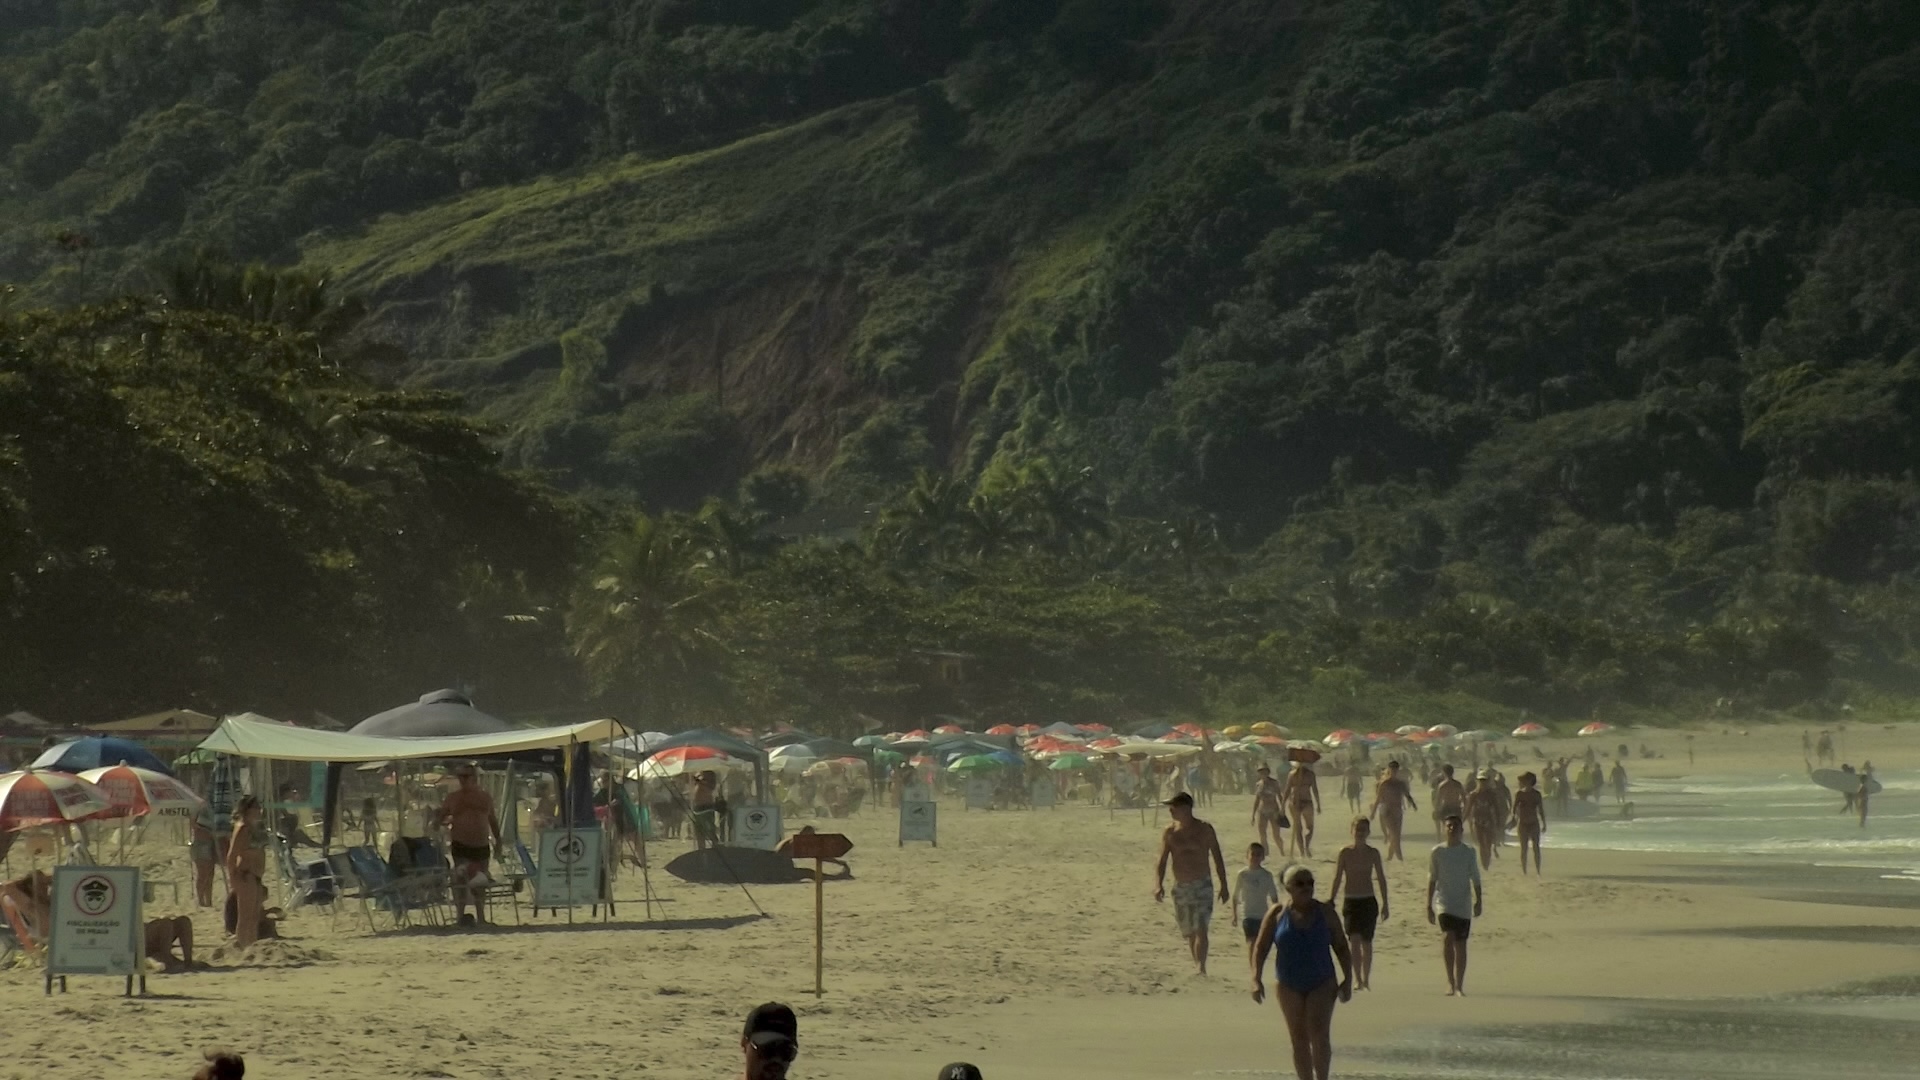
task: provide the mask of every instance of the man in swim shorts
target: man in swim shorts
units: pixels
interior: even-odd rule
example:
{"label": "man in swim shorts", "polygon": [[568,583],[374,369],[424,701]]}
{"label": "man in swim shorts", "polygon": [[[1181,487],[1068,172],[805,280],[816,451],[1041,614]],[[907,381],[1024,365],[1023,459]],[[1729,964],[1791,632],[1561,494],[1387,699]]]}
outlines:
{"label": "man in swim shorts", "polygon": [[[476,764],[467,762],[454,769],[460,787],[447,796],[439,812],[440,823],[448,830],[449,851],[454,867],[455,882],[452,891],[456,906],[457,924],[464,926],[473,925],[475,919],[486,921],[481,892],[470,887],[470,883],[486,874],[494,846],[501,843],[499,822],[491,795],[478,785]],[[469,917],[465,909],[470,896],[475,908],[475,916]]]}
{"label": "man in swim shorts", "polygon": [[1442,766],[1442,778],[1433,788],[1433,813],[1437,839],[1444,839],[1445,831],[1444,823],[1447,816],[1462,814],[1466,793],[1464,785],[1454,778],[1454,768],[1450,762]]}
{"label": "man in swim shorts", "polygon": [[1390,759],[1385,776],[1376,784],[1375,797],[1368,816],[1378,813],[1385,837],[1387,848],[1385,858],[1405,860],[1401,847],[1405,807],[1418,808],[1408,782],[1401,772],[1400,761]]}
{"label": "man in swim shorts", "polygon": [[1463,995],[1467,961],[1467,946],[1472,920],[1481,914],[1483,898],[1479,861],[1473,849],[1462,842],[1463,824],[1460,814],[1450,814],[1444,820],[1445,842],[1435,847],[1430,855],[1430,872],[1426,895],[1427,916],[1430,924],[1437,923],[1443,933],[1443,959],[1449,983],[1448,996]]}
{"label": "man in swim shorts", "polygon": [[1194,816],[1192,795],[1180,791],[1164,802],[1174,820],[1163,833],[1157,865],[1154,898],[1158,903],[1166,898],[1165,875],[1171,861],[1175,880],[1173,891],[1176,921],[1200,975],[1205,975],[1209,944],[1208,931],[1215,897],[1214,886],[1208,871],[1209,858],[1219,880],[1218,898],[1225,903],[1231,898],[1223,856],[1214,827]]}
{"label": "man in swim shorts", "polygon": [[[1329,903],[1339,897],[1344,883],[1345,899],[1341,909],[1342,920],[1353,958],[1355,980],[1358,989],[1369,990],[1373,940],[1378,921],[1388,916],[1388,889],[1381,852],[1369,845],[1371,822],[1367,817],[1357,817],[1352,824],[1353,844],[1337,854],[1335,874],[1329,891]],[[1378,895],[1374,889],[1375,879],[1379,884]]]}

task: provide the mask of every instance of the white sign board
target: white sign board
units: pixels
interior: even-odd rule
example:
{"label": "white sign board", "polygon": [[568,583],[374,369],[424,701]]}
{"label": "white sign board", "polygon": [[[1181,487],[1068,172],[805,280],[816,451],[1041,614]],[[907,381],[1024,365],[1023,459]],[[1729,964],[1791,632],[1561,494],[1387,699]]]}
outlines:
{"label": "white sign board", "polygon": [[772,851],[777,848],[783,833],[780,806],[769,804],[765,805],[744,805],[733,809],[732,845]]}
{"label": "white sign board", "polygon": [[59,866],[53,871],[52,920],[47,969],[47,976],[72,974],[142,976],[144,929],[141,913],[141,871],[132,867],[91,867]]}
{"label": "white sign board", "polygon": [[997,787],[997,780],[991,775],[974,775],[967,778],[965,782],[965,804],[968,809],[991,809]]}
{"label": "white sign board", "polygon": [[542,830],[539,836],[539,850],[534,890],[534,907],[565,907],[597,903],[599,899],[603,854],[603,835],[600,829],[577,827],[570,832],[563,829]]}
{"label": "white sign board", "polygon": [[937,804],[930,801],[906,801],[901,804],[899,823],[899,841],[901,846],[910,841],[923,841],[937,846]]}
{"label": "white sign board", "polygon": [[1050,776],[1035,779],[1030,786],[1030,805],[1035,808],[1046,807],[1051,808],[1056,806],[1055,780]]}

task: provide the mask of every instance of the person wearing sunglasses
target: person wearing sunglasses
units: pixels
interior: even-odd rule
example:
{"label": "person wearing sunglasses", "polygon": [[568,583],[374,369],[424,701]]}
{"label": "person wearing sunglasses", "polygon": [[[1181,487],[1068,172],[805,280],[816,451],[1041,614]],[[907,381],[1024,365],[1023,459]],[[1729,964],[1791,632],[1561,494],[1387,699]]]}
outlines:
{"label": "person wearing sunglasses", "polygon": [[[1331,1058],[1331,1024],[1335,1003],[1351,1001],[1352,963],[1346,931],[1332,906],[1313,898],[1314,878],[1310,868],[1296,865],[1283,875],[1285,898],[1267,911],[1251,952],[1252,996],[1256,1004],[1265,1000],[1262,969],[1270,952],[1275,955],[1275,994],[1289,1032],[1297,1080],[1328,1080]],[[1336,980],[1334,966],[1336,959],[1341,972]]]}
{"label": "person wearing sunglasses", "polygon": [[741,1041],[744,1059],[743,1080],[784,1080],[791,1065],[797,1056],[797,1019],[792,1009],[783,1003],[768,1002],[753,1009],[747,1017]]}

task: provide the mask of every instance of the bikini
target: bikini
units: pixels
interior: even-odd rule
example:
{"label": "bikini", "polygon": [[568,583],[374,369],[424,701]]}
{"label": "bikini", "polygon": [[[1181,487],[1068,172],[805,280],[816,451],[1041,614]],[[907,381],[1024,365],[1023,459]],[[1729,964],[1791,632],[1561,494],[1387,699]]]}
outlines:
{"label": "bikini", "polygon": [[1330,929],[1326,917],[1317,904],[1312,922],[1296,926],[1294,909],[1288,906],[1278,921],[1274,932],[1275,958],[1275,979],[1282,987],[1304,995],[1320,988],[1334,978],[1334,967],[1330,952]]}

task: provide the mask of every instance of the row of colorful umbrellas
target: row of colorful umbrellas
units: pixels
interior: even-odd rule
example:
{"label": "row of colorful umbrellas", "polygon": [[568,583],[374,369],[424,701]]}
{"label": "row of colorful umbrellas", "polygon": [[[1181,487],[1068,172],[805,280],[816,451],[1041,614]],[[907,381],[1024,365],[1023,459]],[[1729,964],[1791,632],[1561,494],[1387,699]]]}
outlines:
{"label": "row of colorful umbrellas", "polygon": [[123,764],[88,770],[77,774],[34,768],[0,775],[0,832],[95,819],[133,817],[151,813],[194,812],[203,803],[200,798],[172,777],[144,768]]}

